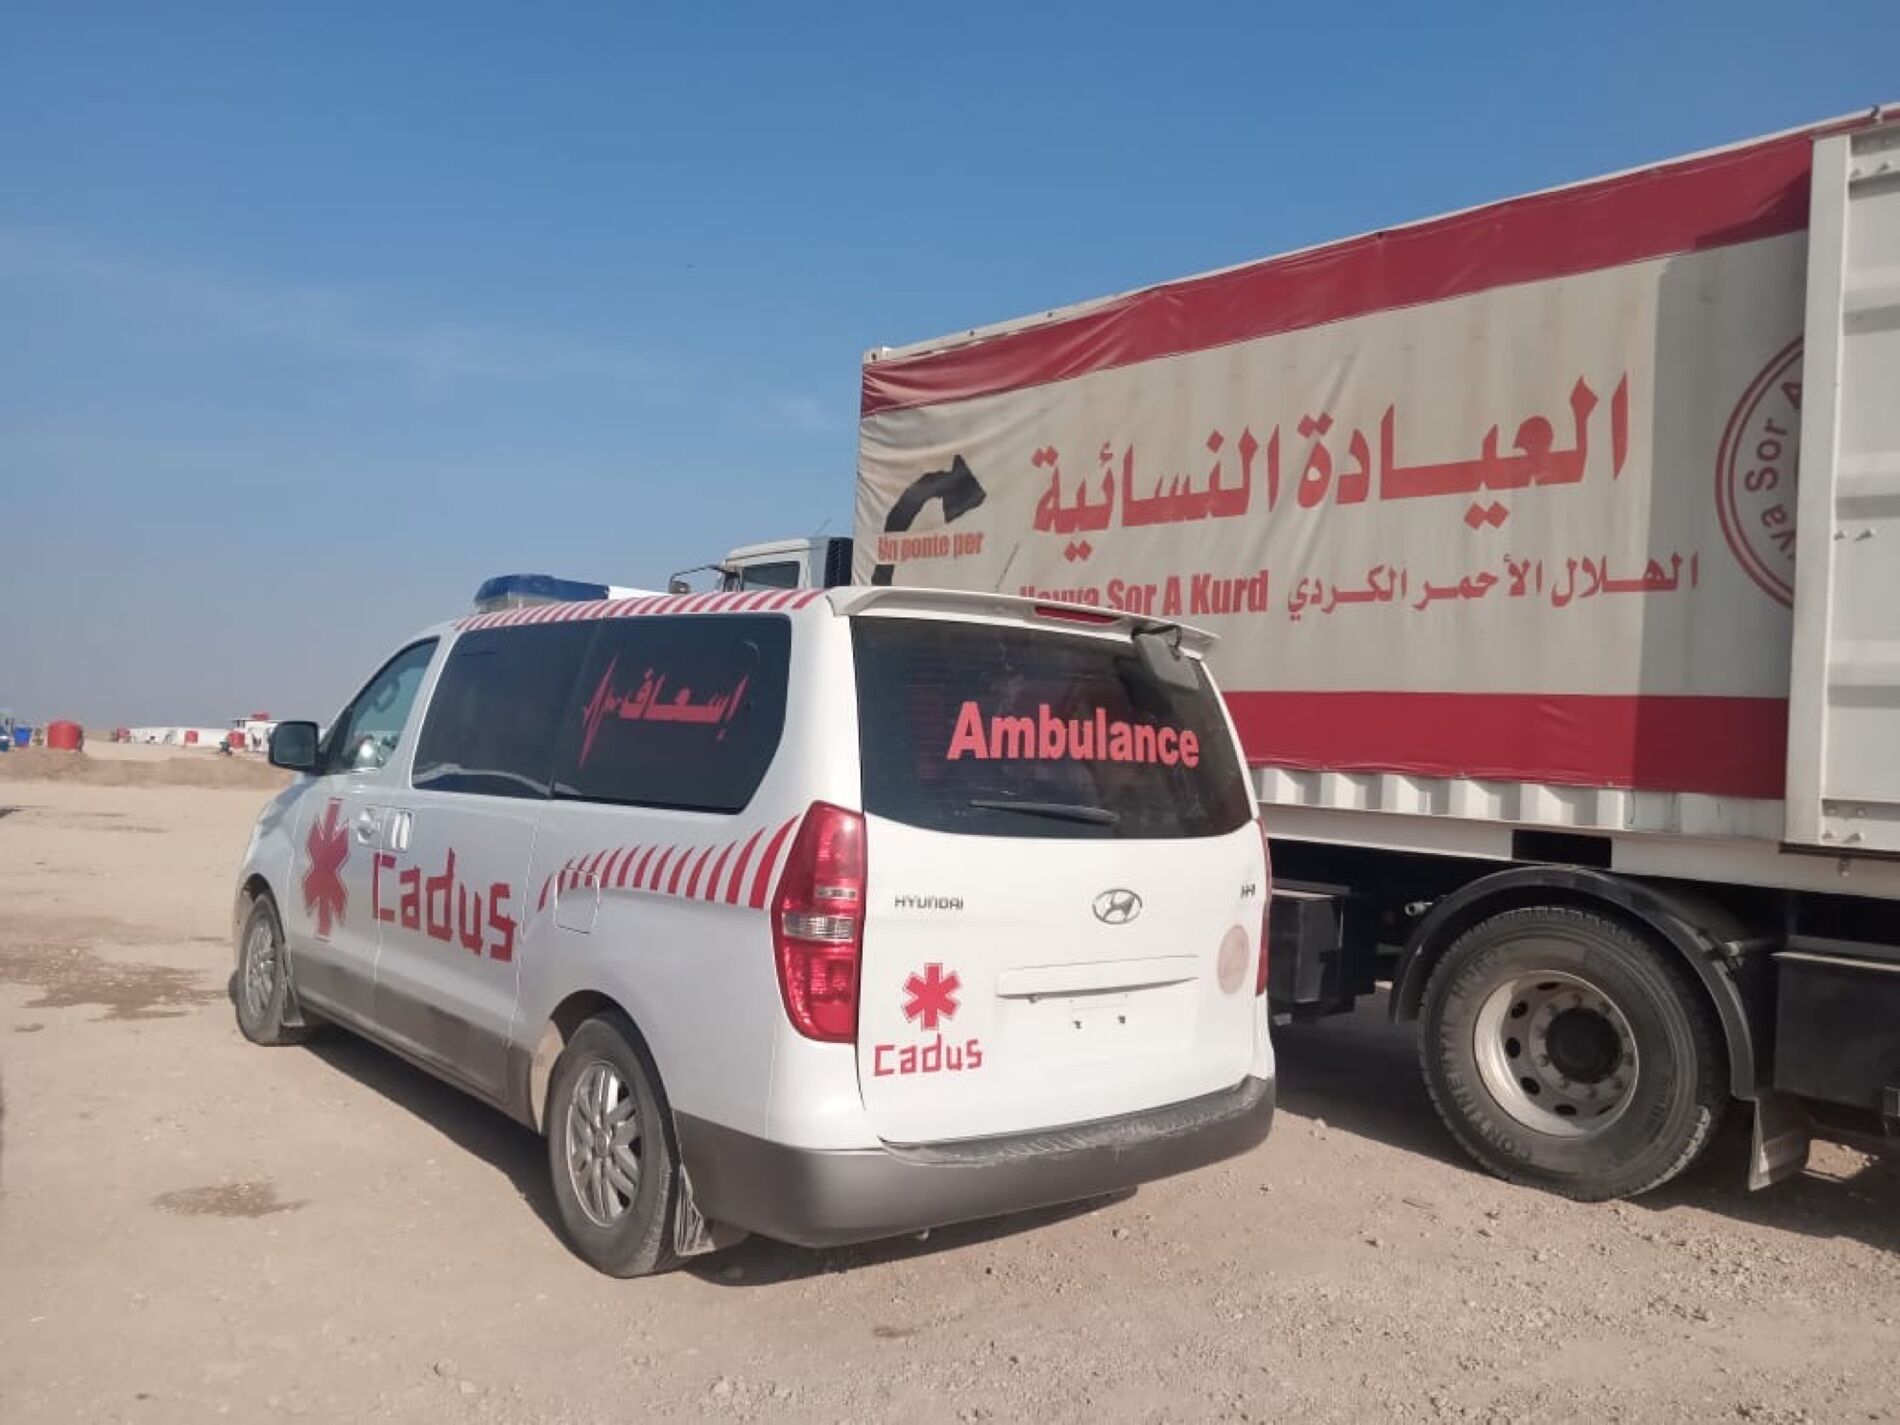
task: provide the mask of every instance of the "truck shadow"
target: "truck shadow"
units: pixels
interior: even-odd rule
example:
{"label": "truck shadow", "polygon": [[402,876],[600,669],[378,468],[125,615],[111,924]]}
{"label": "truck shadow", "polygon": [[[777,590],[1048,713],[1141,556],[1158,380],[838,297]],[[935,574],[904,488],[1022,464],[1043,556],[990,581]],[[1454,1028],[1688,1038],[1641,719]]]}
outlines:
{"label": "truck shadow", "polygon": [[1821,1239],[1854,1242],[1900,1256],[1900,1158],[1871,1157],[1832,1144],[1816,1142],[1806,1172],[1756,1193],[1746,1188],[1749,1119],[1746,1111],[1737,1107],[1716,1144],[1698,1164],[1679,1179],[1632,1201],[1632,1206],[1661,1214],[1680,1207],[1711,1212],[1744,1224]]}
{"label": "truck shadow", "polygon": [[1328,1127],[1372,1139],[1403,1150],[1462,1167],[1467,1161],[1436,1115],[1420,1075],[1415,1027],[1390,1022],[1384,995],[1363,999],[1353,1012],[1306,1024],[1277,1025],[1273,1030],[1279,1108],[1294,1115],[1324,1120]]}
{"label": "truck shadow", "polygon": [[[1440,1122],[1419,1073],[1415,1026],[1390,1022],[1385,995],[1364,999],[1353,1013],[1309,1024],[1275,1027],[1279,1106],[1290,1114],[1325,1120],[1328,1126],[1479,1174]],[[1732,1110],[1725,1130],[1699,1163],[1675,1182],[1631,1201],[1633,1207],[1661,1214],[1678,1208],[1713,1213],[1752,1226],[1826,1239],[1845,1239],[1900,1255],[1900,1158],[1863,1160],[1862,1155],[1817,1142],[1809,1171],[1758,1193],[1746,1189],[1749,1113],[1739,1104]]]}

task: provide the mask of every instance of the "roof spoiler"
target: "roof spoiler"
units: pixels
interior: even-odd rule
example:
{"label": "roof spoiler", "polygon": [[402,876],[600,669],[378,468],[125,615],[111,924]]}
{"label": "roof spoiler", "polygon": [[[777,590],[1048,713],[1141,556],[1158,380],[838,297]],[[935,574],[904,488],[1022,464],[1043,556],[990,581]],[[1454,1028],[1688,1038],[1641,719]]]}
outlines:
{"label": "roof spoiler", "polygon": [[860,614],[901,615],[905,613],[994,617],[1030,624],[1043,623],[1135,638],[1139,635],[1159,635],[1166,651],[1204,658],[1219,639],[1216,634],[1194,626],[1096,606],[975,591],[960,591],[896,586],[855,586],[830,589],[826,595],[835,613],[847,616]]}

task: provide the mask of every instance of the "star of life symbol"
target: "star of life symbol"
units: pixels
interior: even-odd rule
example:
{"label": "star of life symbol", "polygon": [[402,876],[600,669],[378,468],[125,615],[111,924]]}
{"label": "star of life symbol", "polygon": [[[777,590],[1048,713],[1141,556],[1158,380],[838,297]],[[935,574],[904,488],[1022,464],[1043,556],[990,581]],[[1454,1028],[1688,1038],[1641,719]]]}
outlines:
{"label": "star of life symbol", "polygon": [[940,1020],[955,1017],[959,1003],[955,995],[961,984],[960,976],[954,971],[945,976],[941,963],[926,964],[922,974],[912,973],[904,984],[905,1000],[903,1010],[906,1020],[919,1021],[926,1032],[938,1030]]}
{"label": "star of life symbol", "polygon": [[310,863],[301,883],[305,908],[316,920],[315,934],[320,938],[329,939],[334,925],[342,920],[347,903],[347,891],[340,873],[348,859],[347,829],[340,821],[341,801],[331,798],[324,818],[312,821],[305,843]]}

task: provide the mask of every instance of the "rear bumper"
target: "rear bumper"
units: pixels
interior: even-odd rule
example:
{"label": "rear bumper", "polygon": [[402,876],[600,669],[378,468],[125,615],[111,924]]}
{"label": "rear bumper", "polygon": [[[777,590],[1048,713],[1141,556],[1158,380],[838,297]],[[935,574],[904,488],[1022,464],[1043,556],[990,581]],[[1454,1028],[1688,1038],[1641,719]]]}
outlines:
{"label": "rear bumper", "polygon": [[1275,1108],[1274,1080],[1249,1077],[1232,1089],[1156,1110],[1053,1131],[941,1144],[844,1151],[811,1150],[784,1146],[683,1114],[676,1120],[681,1153],[699,1211],[709,1220],[803,1246],[823,1248],[1084,1199],[1198,1168],[1247,1152],[1268,1136]]}

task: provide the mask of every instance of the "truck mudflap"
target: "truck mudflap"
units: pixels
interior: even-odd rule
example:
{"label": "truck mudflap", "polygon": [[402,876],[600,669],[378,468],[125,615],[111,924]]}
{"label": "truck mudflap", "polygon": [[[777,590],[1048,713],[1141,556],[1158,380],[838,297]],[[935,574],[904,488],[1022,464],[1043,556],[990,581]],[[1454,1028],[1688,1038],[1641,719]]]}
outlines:
{"label": "truck mudflap", "polygon": [[1788,1095],[1764,1091],[1755,1100],[1747,1185],[1752,1192],[1796,1176],[1806,1168],[1811,1143],[1811,1124],[1807,1112],[1798,1100]]}

